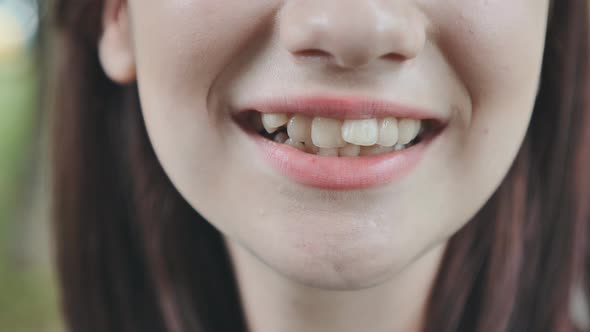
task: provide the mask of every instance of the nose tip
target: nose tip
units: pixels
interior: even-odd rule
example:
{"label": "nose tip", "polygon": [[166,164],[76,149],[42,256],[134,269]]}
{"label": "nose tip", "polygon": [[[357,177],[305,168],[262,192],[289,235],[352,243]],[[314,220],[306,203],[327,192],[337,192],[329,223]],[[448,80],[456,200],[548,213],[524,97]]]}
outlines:
{"label": "nose tip", "polygon": [[285,4],[280,13],[279,18],[280,39],[286,49],[297,57],[308,56],[329,58],[330,62],[340,67],[349,69],[363,67],[378,59],[402,61],[416,57],[423,48],[426,40],[426,28],[420,12],[407,1],[391,1],[387,2],[372,0],[294,0]]}

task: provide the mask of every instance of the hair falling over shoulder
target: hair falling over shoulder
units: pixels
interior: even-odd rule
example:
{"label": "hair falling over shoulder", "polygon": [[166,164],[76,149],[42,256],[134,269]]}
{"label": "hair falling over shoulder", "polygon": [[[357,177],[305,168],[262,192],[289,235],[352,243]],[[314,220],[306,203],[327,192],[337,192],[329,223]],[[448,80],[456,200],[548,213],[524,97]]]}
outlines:
{"label": "hair falling over shoulder", "polygon": [[[59,53],[58,67],[53,79],[55,86],[52,110],[52,152],[54,203],[53,218],[58,268],[62,290],[62,305],[68,330],[83,332],[125,331],[246,331],[245,322],[227,253],[220,234],[190,207],[173,187],[158,162],[147,137],[135,85],[121,86],[109,81],[99,65],[97,46],[101,27],[102,0],[53,0],[50,11]],[[553,6],[546,38],[545,56],[537,102],[526,138],[509,173],[494,195],[466,227],[451,238],[430,297],[425,319],[427,332],[475,331],[479,332],[582,331],[571,316],[572,293],[583,290],[590,295],[590,249],[587,244],[590,231],[590,82],[588,43],[588,2],[580,0],[558,0]]]}

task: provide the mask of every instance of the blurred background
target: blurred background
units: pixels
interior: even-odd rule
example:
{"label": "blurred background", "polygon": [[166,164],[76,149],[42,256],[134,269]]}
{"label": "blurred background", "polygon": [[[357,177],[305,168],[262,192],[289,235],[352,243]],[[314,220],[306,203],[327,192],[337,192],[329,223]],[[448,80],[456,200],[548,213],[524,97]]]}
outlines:
{"label": "blurred background", "polygon": [[41,126],[44,116],[40,101],[39,69],[45,60],[38,52],[40,12],[36,0],[0,0],[0,331],[11,332],[48,332],[61,331],[59,320],[55,282],[51,261],[47,196],[47,171],[45,154],[47,142],[45,131]]}
{"label": "blurred background", "polygon": [[[47,129],[43,125],[46,110],[41,103],[41,69],[45,69],[48,62],[39,50],[42,30],[38,25],[44,12],[37,6],[38,0],[0,0],[0,332],[63,332],[59,317],[55,275],[52,265],[48,202]],[[580,320],[590,325],[582,298],[575,296],[574,314]]]}

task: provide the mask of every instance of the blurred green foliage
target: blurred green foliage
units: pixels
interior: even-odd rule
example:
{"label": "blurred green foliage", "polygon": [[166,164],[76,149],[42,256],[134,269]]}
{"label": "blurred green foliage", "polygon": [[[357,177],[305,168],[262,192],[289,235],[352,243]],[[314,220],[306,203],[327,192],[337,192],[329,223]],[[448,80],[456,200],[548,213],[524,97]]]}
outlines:
{"label": "blurred green foliage", "polygon": [[25,222],[23,210],[32,208],[34,182],[33,178],[38,166],[31,164],[40,161],[40,156],[34,156],[35,142],[38,137],[37,128],[38,104],[37,73],[32,56],[24,51],[17,56],[0,59],[0,331],[19,332],[42,332],[57,331],[59,324],[57,311],[54,279],[49,263],[41,264],[36,260],[28,258],[26,251],[35,253],[35,256],[49,259],[48,248],[30,243],[23,243],[22,226]]}
{"label": "blurred green foliage", "polygon": [[17,57],[6,59],[0,63],[0,188],[0,218],[5,221],[10,207],[16,205],[14,191],[18,186],[23,171],[22,162],[29,152],[32,137],[33,111],[36,105],[35,75],[30,57],[25,55]]}

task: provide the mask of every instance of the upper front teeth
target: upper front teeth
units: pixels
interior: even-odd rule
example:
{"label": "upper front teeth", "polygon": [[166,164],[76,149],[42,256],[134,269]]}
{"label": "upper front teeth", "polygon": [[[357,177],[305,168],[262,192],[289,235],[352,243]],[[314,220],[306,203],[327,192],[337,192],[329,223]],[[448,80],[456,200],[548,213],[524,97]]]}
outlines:
{"label": "upper front teeth", "polygon": [[311,136],[312,120],[304,115],[298,114],[292,117],[288,122],[287,131],[289,137],[296,141],[301,142],[310,142]]}
{"label": "upper front teeth", "polygon": [[334,119],[319,117],[315,117],[312,122],[311,133],[311,137],[313,144],[321,148],[337,148],[344,147],[346,143],[342,135],[342,121]]}
{"label": "upper front teeth", "polygon": [[379,135],[377,143],[382,146],[386,146],[390,147],[395,145],[398,142],[399,134],[398,120],[394,118],[391,117],[383,119],[379,122]]}
{"label": "upper front teeth", "polygon": [[376,144],[378,140],[379,136],[379,129],[377,119],[365,119],[361,120],[346,120],[343,124],[341,130],[342,137],[346,142],[357,145],[362,146],[371,146]]}
{"label": "upper front teeth", "polygon": [[[398,119],[391,117],[380,119],[367,119],[341,120],[323,117],[310,118],[300,113],[290,117],[283,113],[263,113],[261,117],[262,123],[268,133],[273,133],[283,126],[287,125],[287,133],[290,140],[288,144],[293,146],[297,143],[303,143],[307,151],[316,151],[328,155],[333,155],[335,150],[324,150],[327,149],[341,149],[340,154],[348,156],[372,154],[383,149],[366,149],[359,151],[360,147],[384,147],[393,149],[394,145],[398,148],[409,143],[415,139],[420,131],[422,124],[421,120],[408,118]],[[297,148],[302,149],[302,145],[296,144]]]}

